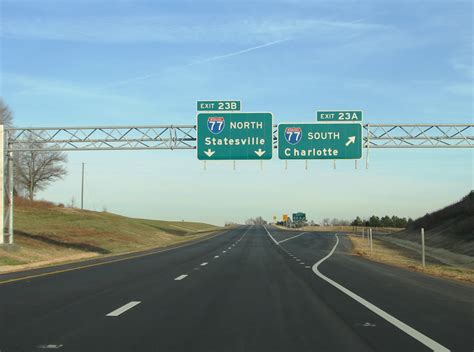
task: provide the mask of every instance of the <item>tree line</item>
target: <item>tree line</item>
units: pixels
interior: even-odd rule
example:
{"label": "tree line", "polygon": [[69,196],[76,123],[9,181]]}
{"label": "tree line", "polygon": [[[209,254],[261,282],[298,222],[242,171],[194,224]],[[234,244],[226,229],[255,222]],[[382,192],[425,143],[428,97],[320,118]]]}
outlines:
{"label": "tree line", "polygon": [[390,216],[386,215],[381,217],[373,215],[366,219],[361,219],[358,215],[351,223],[352,226],[358,226],[381,227],[386,227],[405,228],[410,225],[414,221],[410,218],[394,216]]}
{"label": "tree line", "polygon": [[368,218],[363,219],[358,216],[353,220],[340,219],[336,218],[331,219],[329,218],[325,218],[321,221],[323,226],[356,226],[379,227],[385,227],[406,228],[414,221],[410,218],[394,216],[388,216],[388,215],[380,217],[375,215],[373,215]]}
{"label": "tree line", "polygon": [[[68,157],[62,152],[44,150],[44,151],[13,152],[14,174],[14,195],[24,196],[33,200],[37,193],[47,188],[51,183],[61,179],[68,173],[65,166]],[[6,128],[10,128],[14,126],[14,122],[13,113],[0,97],[0,124]],[[24,136],[21,148],[32,147],[36,149],[42,149],[43,145],[38,142],[38,135],[29,133]]]}

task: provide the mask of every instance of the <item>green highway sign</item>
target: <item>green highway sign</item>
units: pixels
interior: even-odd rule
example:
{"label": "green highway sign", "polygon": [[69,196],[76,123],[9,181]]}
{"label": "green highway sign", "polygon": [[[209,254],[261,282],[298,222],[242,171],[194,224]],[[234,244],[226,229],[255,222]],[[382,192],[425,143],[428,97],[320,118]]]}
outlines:
{"label": "green highway sign", "polygon": [[240,111],[241,109],[241,102],[236,100],[231,100],[233,101],[197,101],[197,111]]}
{"label": "green highway sign", "polygon": [[272,140],[273,118],[271,113],[222,112],[222,113],[212,112],[214,113],[199,113],[197,116],[197,156],[199,160],[267,160],[272,158]]}
{"label": "green highway sign", "polygon": [[306,214],[301,212],[297,212],[292,214],[292,221],[296,223],[301,222],[306,222]]}
{"label": "green highway sign", "polygon": [[358,123],[284,123],[278,125],[278,153],[280,159],[360,159],[362,156],[362,125]]}
{"label": "green highway sign", "polygon": [[317,121],[326,122],[324,121],[331,122],[358,122],[362,121],[362,117],[363,115],[362,111],[317,111]]}

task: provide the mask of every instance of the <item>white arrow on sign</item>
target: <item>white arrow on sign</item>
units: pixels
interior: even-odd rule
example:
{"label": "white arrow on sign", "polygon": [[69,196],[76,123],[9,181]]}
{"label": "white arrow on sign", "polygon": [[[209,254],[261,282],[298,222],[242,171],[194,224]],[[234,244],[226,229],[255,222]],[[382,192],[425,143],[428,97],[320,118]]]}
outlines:
{"label": "white arrow on sign", "polygon": [[216,152],[211,150],[211,149],[206,150],[208,151],[204,151],[204,155],[205,153],[208,157],[212,157],[212,155]]}
{"label": "white arrow on sign", "polygon": [[345,146],[349,146],[350,144],[354,144],[356,139],[356,136],[351,136],[347,138],[349,139],[348,140],[345,144]]}
{"label": "white arrow on sign", "polygon": [[265,154],[266,151],[261,149],[260,147],[257,151],[253,151],[257,154],[257,156],[261,157],[264,153]]}

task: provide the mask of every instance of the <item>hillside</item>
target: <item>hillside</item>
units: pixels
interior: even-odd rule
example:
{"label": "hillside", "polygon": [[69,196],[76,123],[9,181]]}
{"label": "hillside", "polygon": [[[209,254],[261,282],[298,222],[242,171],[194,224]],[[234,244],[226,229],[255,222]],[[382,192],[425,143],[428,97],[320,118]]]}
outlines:
{"label": "hillside", "polygon": [[32,202],[18,197],[15,201],[15,245],[0,247],[0,273],[9,270],[13,267],[20,269],[60,262],[87,258],[100,255],[107,255],[121,253],[155,247],[163,247],[199,238],[219,229],[217,226],[201,223],[178,221],[169,221],[151,220],[130,218],[106,212],[98,212],[61,207],[49,202],[37,201]]}
{"label": "hillside", "polygon": [[410,227],[403,231],[393,235],[393,237],[418,242],[420,242],[420,229],[425,228],[425,242],[427,246],[445,249],[457,253],[472,256],[474,256],[474,192],[472,191],[460,201],[415,220]]}

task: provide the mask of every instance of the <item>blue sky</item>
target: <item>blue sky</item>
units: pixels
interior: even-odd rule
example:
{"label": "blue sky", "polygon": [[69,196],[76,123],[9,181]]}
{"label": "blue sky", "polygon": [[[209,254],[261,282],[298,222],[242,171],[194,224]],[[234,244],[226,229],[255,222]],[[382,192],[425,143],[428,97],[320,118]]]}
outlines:
{"label": "blue sky", "polygon": [[[473,123],[473,6],[471,1],[305,1],[301,0],[275,1],[49,1],[2,0],[1,12],[1,95],[14,111],[17,126],[166,124],[193,123],[195,119],[195,101],[201,99],[240,99],[244,111],[273,111],[275,122],[314,121],[316,109],[364,109],[364,121],[371,123]],[[459,198],[473,188],[473,155],[471,150],[373,150],[370,170],[354,170],[353,162],[339,162],[336,171],[329,162],[311,162],[309,170],[304,170],[304,163],[291,163],[287,172],[276,156],[260,172],[259,164],[239,162],[234,172],[230,163],[213,163],[205,172],[192,151],[164,152],[69,153],[69,176],[38,196],[64,203],[79,195],[81,161],[87,164],[86,206],[139,217],[200,220],[218,223],[228,220],[241,221],[252,215],[272,216],[294,211],[305,211],[311,219],[392,214],[415,217]]]}

